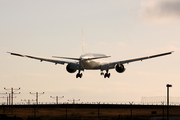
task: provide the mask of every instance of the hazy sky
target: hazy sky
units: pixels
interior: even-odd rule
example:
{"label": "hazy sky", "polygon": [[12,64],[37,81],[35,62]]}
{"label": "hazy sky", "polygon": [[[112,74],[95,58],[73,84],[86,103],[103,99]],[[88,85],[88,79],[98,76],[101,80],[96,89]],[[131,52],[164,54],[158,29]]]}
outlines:
{"label": "hazy sky", "polygon": [[[46,92],[39,99],[40,102],[55,102],[50,96],[65,96],[60,102],[67,102],[68,99],[81,99],[81,102],[102,102],[141,101],[141,97],[162,96],[166,96],[166,84],[172,84],[173,86],[170,90],[170,96],[179,97],[180,87],[180,33],[180,0],[0,0],[0,84],[0,93],[6,92],[3,88],[21,88],[20,93],[14,101],[19,103],[21,99],[35,99],[35,96],[30,95],[29,92]],[[85,70],[81,79],[76,79],[76,73],[72,74],[68,73],[65,65],[56,65],[46,62],[41,62],[31,59],[12,56],[6,53],[8,51],[37,56],[50,57],[54,55],[58,56],[79,57],[82,53],[81,26],[84,31],[85,44],[87,53],[102,53],[111,56],[110,61],[116,61],[171,51],[176,51],[171,55],[152,59],[141,62],[136,62],[129,64],[125,64],[126,70],[123,74],[118,73],[114,70],[110,70],[111,76],[109,79],[100,76],[100,70],[91,71]],[[6,100],[1,98],[0,102],[5,102]]]}

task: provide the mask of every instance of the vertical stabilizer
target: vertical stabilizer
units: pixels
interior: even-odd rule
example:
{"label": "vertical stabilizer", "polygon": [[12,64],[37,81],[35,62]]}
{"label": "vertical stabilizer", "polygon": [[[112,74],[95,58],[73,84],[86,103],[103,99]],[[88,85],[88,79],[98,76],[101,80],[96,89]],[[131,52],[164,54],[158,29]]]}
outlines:
{"label": "vertical stabilizer", "polygon": [[83,32],[83,28],[81,28],[82,32],[82,48],[83,56],[85,54],[85,50],[84,37]]}

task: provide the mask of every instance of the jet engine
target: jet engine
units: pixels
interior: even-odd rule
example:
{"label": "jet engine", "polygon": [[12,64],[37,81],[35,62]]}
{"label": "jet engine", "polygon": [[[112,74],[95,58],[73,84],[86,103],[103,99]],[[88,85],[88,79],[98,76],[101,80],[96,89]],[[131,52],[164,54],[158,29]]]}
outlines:
{"label": "jet engine", "polygon": [[76,69],[73,69],[73,66],[70,64],[69,63],[66,67],[66,69],[69,73],[73,73],[76,72]]}
{"label": "jet engine", "polygon": [[116,64],[115,68],[118,73],[123,73],[125,70],[124,66],[122,65],[124,64]]}

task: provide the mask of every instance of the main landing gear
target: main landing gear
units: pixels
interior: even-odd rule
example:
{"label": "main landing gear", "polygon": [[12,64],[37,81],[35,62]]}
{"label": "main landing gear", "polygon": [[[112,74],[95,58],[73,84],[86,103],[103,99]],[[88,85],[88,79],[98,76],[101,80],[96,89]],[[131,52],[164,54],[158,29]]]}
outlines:
{"label": "main landing gear", "polygon": [[106,71],[105,75],[102,71],[101,74],[102,75],[104,75],[104,78],[108,77],[109,78],[110,77],[110,73],[107,72],[110,70],[106,70]]}
{"label": "main landing gear", "polygon": [[80,74],[80,69],[76,75],[76,78],[79,78],[77,77],[81,78],[83,74],[81,72]]}

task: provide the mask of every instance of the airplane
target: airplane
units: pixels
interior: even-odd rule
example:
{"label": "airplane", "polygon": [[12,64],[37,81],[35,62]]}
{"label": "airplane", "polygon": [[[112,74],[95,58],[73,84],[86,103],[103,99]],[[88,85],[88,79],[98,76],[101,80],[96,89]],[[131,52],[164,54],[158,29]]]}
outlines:
{"label": "airplane", "polygon": [[[140,61],[157,57],[168,55],[173,53],[174,51],[164,53],[148,56],[136,58],[111,62],[107,59],[111,56],[107,56],[103,54],[99,54],[87,53],[84,52],[84,41],[83,32],[82,30],[82,35],[83,53],[79,58],[63,57],[53,56],[51,56],[55,58],[68,59],[69,59],[74,61],[69,61],[56,59],[50,58],[40,57],[36,56],[24,55],[18,53],[8,52],[9,53],[12,55],[29,58],[35,59],[37,60],[51,62],[56,64],[60,64],[62,65],[67,64],[66,68],[67,72],[71,73],[75,73],[78,69],[78,73],[76,74],[76,78],[81,78],[83,74],[82,75],[81,71],[88,70],[99,70],[101,71],[100,75],[104,75],[104,78],[109,78],[110,76],[109,70],[111,69],[115,69],[118,73],[122,73],[126,70],[124,66],[124,64],[126,64],[137,61]],[[104,74],[103,70],[107,72]]]}
{"label": "airplane", "polygon": [[[12,55],[23,57],[31,58],[34,59],[42,61],[40,62],[45,61],[55,63],[55,65],[58,64],[63,64],[61,65],[67,64],[66,69],[69,73],[75,73],[78,69],[78,73],[76,74],[76,78],[80,77],[81,79],[82,75],[81,71],[88,70],[101,70],[101,75],[104,75],[104,78],[108,77],[109,78],[110,76],[109,69],[114,69],[119,73],[123,73],[125,70],[124,64],[137,61],[141,61],[147,59],[158,57],[171,54],[173,51],[169,52],[164,53],[148,56],[137,58],[124,60],[120,61],[110,62],[106,59],[109,57],[111,57],[103,54],[96,54],[88,53],[80,56],[80,58],[76,58],[62,57],[53,56],[53,57],[66,59],[75,60],[75,62],[68,61],[62,60],[60,60],[49,58],[34,56],[24,55],[16,53],[8,52],[9,53]],[[105,69],[106,73],[104,74],[103,72]]]}

